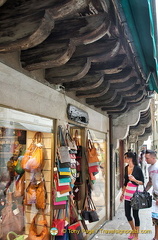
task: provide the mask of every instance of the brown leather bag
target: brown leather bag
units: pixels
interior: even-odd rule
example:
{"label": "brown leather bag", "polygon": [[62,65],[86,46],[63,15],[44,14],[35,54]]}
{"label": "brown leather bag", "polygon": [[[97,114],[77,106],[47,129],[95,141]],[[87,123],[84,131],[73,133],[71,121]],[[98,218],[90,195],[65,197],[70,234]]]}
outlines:
{"label": "brown leather bag", "polygon": [[[28,240],[49,240],[49,233],[47,225],[47,223],[44,213],[43,214],[43,221],[41,221],[37,222],[38,218],[38,212],[34,217],[31,223],[29,231]],[[43,228],[41,232],[39,234],[37,231],[37,224],[40,224],[38,225],[42,224],[43,226]]]}
{"label": "brown leather bag", "polygon": [[46,205],[46,199],[47,197],[45,185],[45,181],[43,177],[42,178],[40,182],[37,182],[37,180],[35,178],[31,181],[26,189],[26,192],[24,202],[25,205],[29,205],[35,204],[37,209],[45,209]]}
{"label": "brown leather bag", "polygon": [[29,206],[36,203],[36,190],[37,186],[36,182],[32,182],[34,181],[30,182],[27,188],[26,189],[25,197],[24,202],[24,204]]}
{"label": "brown leather bag", "polygon": [[25,174],[23,174],[20,178],[15,181],[14,198],[15,197],[19,197],[24,195],[25,185]]}
{"label": "brown leather bag", "polygon": [[38,182],[38,186],[36,190],[36,208],[39,209],[45,209],[46,205],[46,200],[47,196],[46,191],[44,178],[39,184]]}

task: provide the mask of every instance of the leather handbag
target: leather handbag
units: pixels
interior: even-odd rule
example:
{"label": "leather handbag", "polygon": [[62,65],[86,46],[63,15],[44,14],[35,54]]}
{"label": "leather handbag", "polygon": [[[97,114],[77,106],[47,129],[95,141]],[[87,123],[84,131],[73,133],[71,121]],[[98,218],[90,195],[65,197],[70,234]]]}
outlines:
{"label": "leather handbag", "polygon": [[24,202],[24,204],[29,206],[33,204],[35,204],[37,209],[45,209],[46,205],[47,194],[45,185],[45,181],[43,176],[42,174],[41,181],[37,182],[37,181],[33,176],[33,178],[26,189],[25,197]]}
{"label": "leather handbag", "polygon": [[65,223],[66,217],[66,209],[58,209],[60,210],[56,210],[56,215],[53,220],[52,223],[52,228],[56,228],[58,231],[56,235],[59,236],[63,236],[64,234],[64,229],[65,225],[66,221]]}
{"label": "leather handbag", "polygon": [[84,219],[89,221],[89,223],[97,221],[99,221],[99,219],[98,215],[96,211],[96,208],[92,199],[90,195],[89,194],[85,200],[84,209],[82,212],[82,216]]}
{"label": "leather handbag", "polygon": [[94,146],[94,145],[91,140],[88,140],[88,163],[100,162],[99,161],[97,150]]}
{"label": "leather handbag", "polygon": [[43,147],[42,142],[42,134],[41,132],[37,132],[32,140],[32,142],[29,147],[26,151],[21,161],[21,165],[24,170],[30,172],[36,172],[43,169],[44,163]]}
{"label": "leather handbag", "polygon": [[73,139],[72,138],[68,129],[66,129],[66,134],[65,138],[68,148],[69,146],[70,151],[70,153],[72,149],[73,151],[72,152],[75,153],[77,153],[77,146],[75,140]]}
{"label": "leather handbag", "polygon": [[3,208],[1,212],[2,218],[2,225],[3,235],[2,239],[4,239],[6,240],[7,233],[11,231],[18,233],[16,234],[21,234],[23,230],[24,226],[24,219],[23,210],[23,206],[12,200],[12,193],[10,192],[8,192],[6,198],[7,198],[5,207]]}
{"label": "leather handbag", "polygon": [[19,235],[14,232],[12,232],[12,231],[8,233],[7,236],[7,240],[11,240],[12,239],[13,240],[12,236],[10,239],[10,235],[13,235],[15,237],[14,240],[24,240],[24,235]]}
{"label": "leather handbag", "polygon": [[89,223],[97,221],[99,221],[99,218],[97,213],[96,208],[91,196],[91,185],[89,181],[87,180],[85,187],[85,198],[82,212],[81,213],[81,214],[83,218],[84,219],[89,221]]}
{"label": "leather handbag", "polygon": [[59,159],[61,163],[70,162],[71,160],[69,151],[69,147],[67,146],[63,133],[62,125],[61,127],[59,124],[58,129],[58,144],[59,148],[58,149],[58,153]]}
{"label": "leather handbag", "polygon": [[98,173],[99,171],[98,165],[94,166],[92,166],[88,167],[89,174],[90,173]]}
{"label": "leather handbag", "polygon": [[149,192],[148,193],[145,189],[145,186],[143,192],[139,192],[138,189],[138,185],[135,193],[134,193],[132,198],[131,199],[131,207],[135,210],[143,209],[146,208],[150,208],[152,205],[152,197]]}
{"label": "leather handbag", "polygon": [[[49,240],[49,233],[47,225],[47,223],[44,213],[42,213],[43,217],[43,221],[39,221],[38,223],[37,219],[38,221],[38,212],[34,217],[31,223],[29,231],[28,238],[26,239],[31,240]],[[43,225],[42,231],[39,234],[37,231],[37,227],[36,223],[37,224],[39,225],[39,224]]]}
{"label": "leather handbag", "polygon": [[14,197],[19,197],[24,195],[25,185],[25,174],[21,175],[23,176],[18,175],[18,177],[15,182],[14,195]]}
{"label": "leather handbag", "polygon": [[100,162],[99,161],[97,150],[94,145],[93,140],[93,139],[89,130],[88,131],[88,136],[89,136],[87,140],[87,155],[88,155],[87,157],[88,163]]}
{"label": "leather handbag", "polygon": [[59,151],[59,155],[61,163],[70,162],[71,162],[70,153],[69,155],[69,150],[68,146],[60,146],[58,150]]}

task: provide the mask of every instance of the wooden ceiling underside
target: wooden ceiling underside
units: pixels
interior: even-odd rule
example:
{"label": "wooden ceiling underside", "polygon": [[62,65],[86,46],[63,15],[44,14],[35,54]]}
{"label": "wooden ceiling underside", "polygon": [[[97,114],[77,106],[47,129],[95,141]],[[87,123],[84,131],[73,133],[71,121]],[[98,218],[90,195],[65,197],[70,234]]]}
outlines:
{"label": "wooden ceiling underside", "polygon": [[129,40],[118,17],[111,0],[64,0],[49,0],[45,1],[41,0],[0,0],[0,53],[4,53],[20,51],[20,60],[23,68],[30,71],[41,69],[45,69],[45,78],[52,86],[56,84],[63,85],[66,92],[74,91],[78,98],[84,98],[87,104],[92,105],[110,114],[122,114],[146,99],[148,95],[146,88],[145,80],[135,60]]}

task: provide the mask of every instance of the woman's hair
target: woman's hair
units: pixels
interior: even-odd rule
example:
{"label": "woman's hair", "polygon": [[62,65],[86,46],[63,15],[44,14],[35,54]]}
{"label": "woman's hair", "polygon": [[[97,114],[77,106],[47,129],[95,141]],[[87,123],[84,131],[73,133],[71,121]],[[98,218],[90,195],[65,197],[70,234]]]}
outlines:
{"label": "woman's hair", "polygon": [[137,156],[137,155],[134,151],[134,153],[131,151],[129,151],[124,154],[127,158],[131,158],[134,165],[138,165]]}

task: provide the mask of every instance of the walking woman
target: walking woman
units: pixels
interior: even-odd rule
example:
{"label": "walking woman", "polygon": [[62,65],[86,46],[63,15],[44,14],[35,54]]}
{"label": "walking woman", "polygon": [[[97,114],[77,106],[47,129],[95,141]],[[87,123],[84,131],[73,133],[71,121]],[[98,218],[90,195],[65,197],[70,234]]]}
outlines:
{"label": "walking woman", "polygon": [[[122,191],[122,194],[120,198],[121,202],[124,198],[125,215],[131,227],[132,231],[128,238],[129,239],[138,240],[138,236],[140,224],[139,214],[139,210],[136,210],[131,209],[130,200],[133,195],[134,191],[135,192],[138,185],[143,185],[144,181],[144,177],[141,169],[138,165],[136,153],[134,153],[130,151],[130,152],[125,153],[124,156],[125,163],[127,163],[127,166],[125,167],[124,184]],[[133,216],[132,218],[131,211],[132,210],[133,210]],[[134,221],[133,219],[134,217]]]}

